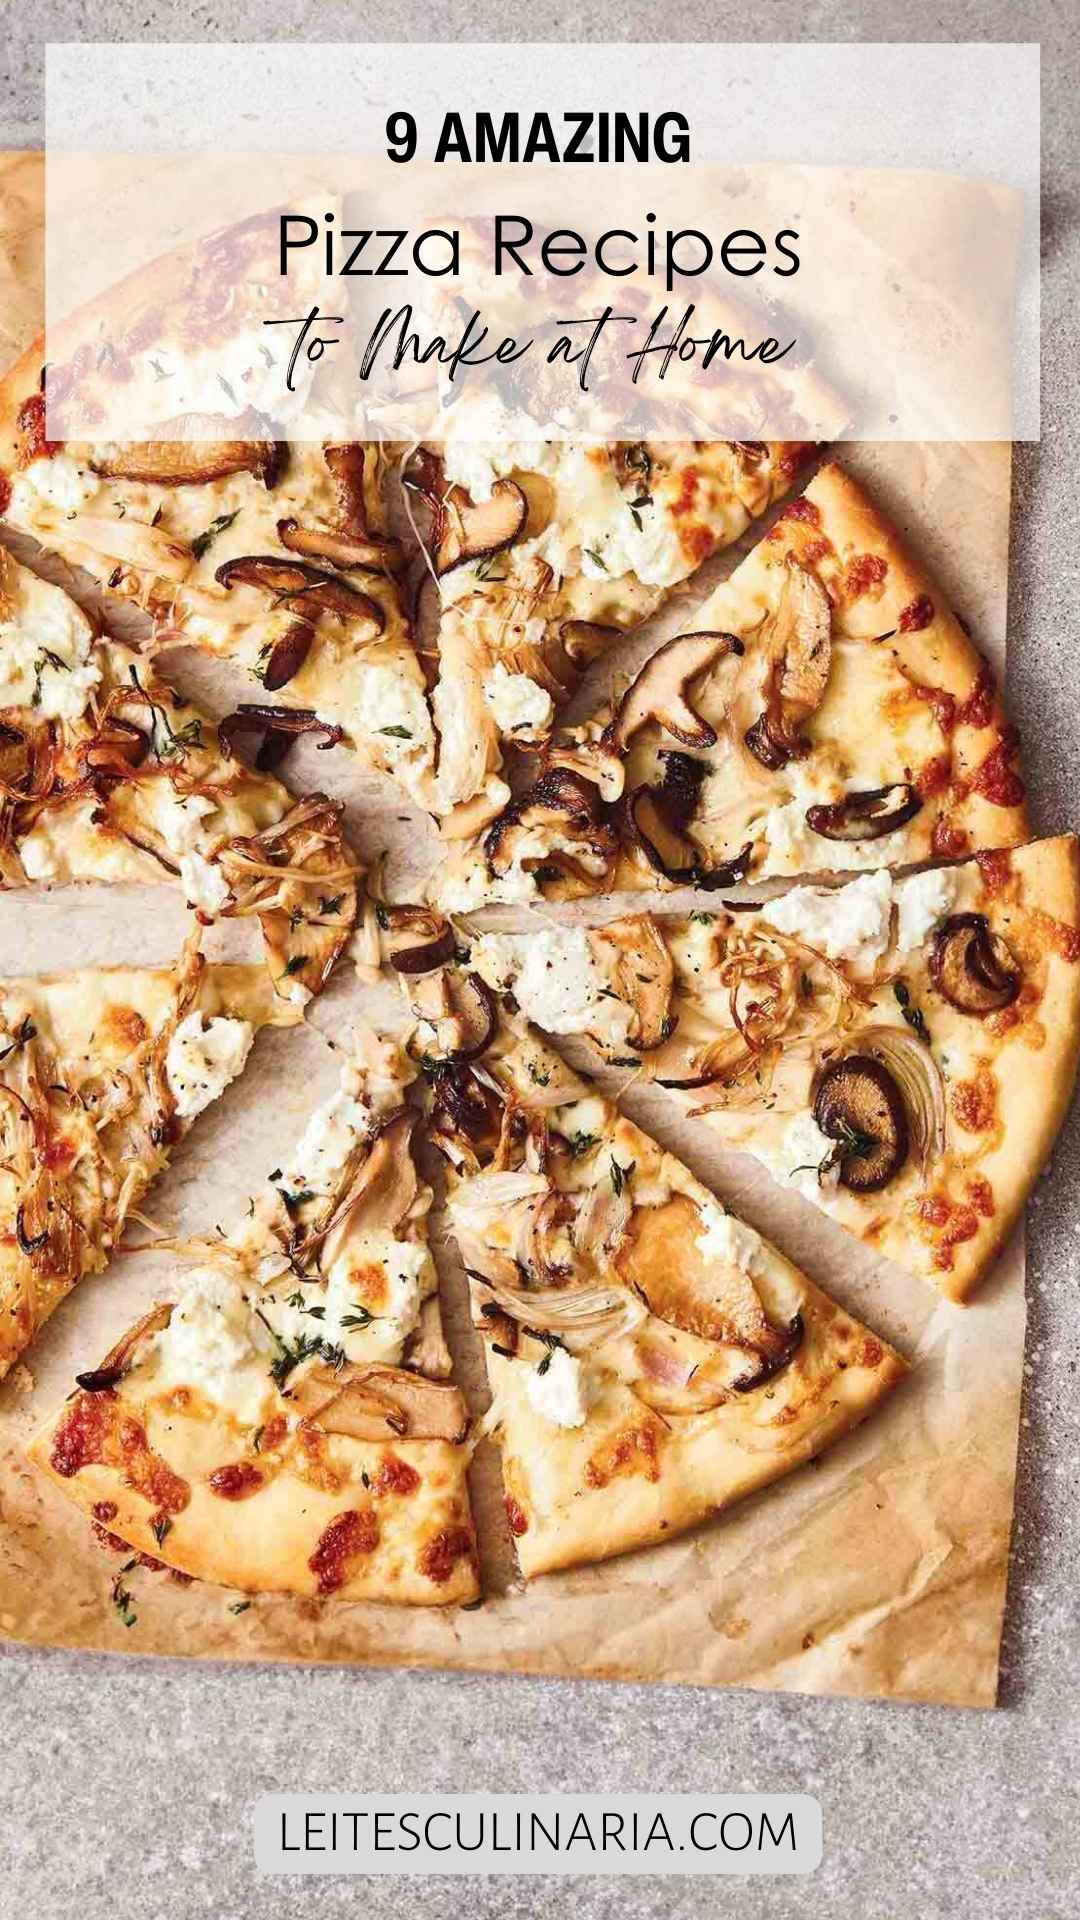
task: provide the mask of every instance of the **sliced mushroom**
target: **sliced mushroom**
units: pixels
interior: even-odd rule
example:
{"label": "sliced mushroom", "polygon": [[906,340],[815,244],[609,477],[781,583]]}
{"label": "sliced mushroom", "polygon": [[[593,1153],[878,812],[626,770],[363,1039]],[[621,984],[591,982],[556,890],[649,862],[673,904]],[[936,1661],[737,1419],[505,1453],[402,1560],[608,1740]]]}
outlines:
{"label": "sliced mushroom", "polygon": [[347,442],[327,445],[323,448],[324,459],[334,482],[340,528],[350,538],[368,538],[368,527],[364,483],[367,448],[361,442]]}
{"label": "sliced mushroom", "polygon": [[436,502],[434,534],[434,563],[436,574],[441,578],[460,565],[487,558],[509,547],[522,533],[528,514],[528,500],[522,489],[513,480],[501,479],[494,484],[489,500],[474,504],[462,487],[452,487]]}
{"label": "sliced mushroom", "polygon": [[805,754],[809,746],[799,730],[820,705],[828,682],[831,660],[831,612],[829,599],[818,578],[793,562],[786,571],[778,606],[759,642],[769,657],[767,706],[745,735],[746,747],[772,772]]}
{"label": "sliced mushroom", "polygon": [[399,973],[409,975],[426,973],[444,966],[453,959],[456,946],[454,931],[449,922],[433,909],[424,906],[402,905],[380,908],[380,924],[387,936],[386,943],[391,966]]}
{"label": "sliced mushroom", "polygon": [[1008,944],[991,929],[984,914],[966,913],[952,916],[937,930],[930,957],[930,973],[937,990],[959,1011],[982,1018],[1011,1004],[1019,993],[1023,974]]}
{"label": "sliced mushroom", "polygon": [[576,669],[581,670],[602,653],[613,638],[618,636],[622,630],[617,626],[580,620],[569,620],[562,623],[559,628],[559,639],[563,652]]}
{"label": "sliced mushroom", "polygon": [[297,620],[290,623],[286,631],[272,646],[261,674],[263,684],[268,692],[278,691],[295,677],[305,663],[315,636],[313,627],[305,621]]}
{"label": "sliced mushroom", "polygon": [[402,1358],[403,1366],[432,1380],[447,1380],[452,1372],[452,1359],[444,1333],[440,1302],[437,1295],[423,1301],[416,1326],[406,1341]]}
{"label": "sliced mushroom", "polygon": [[277,521],[277,535],[288,551],[328,561],[335,568],[346,569],[354,568],[378,572],[389,572],[401,561],[400,543],[390,540],[381,541],[363,537],[354,537],[320,528],[305,528],[294,517]]}
{"label": "sliced mushroom", "polygon": [[791,1328],[774,1328],[748,1274],[733,1264],[710,1258],[700,1249],[701,1216],[694,1202],[680,1193],[659,1207],[637,1209],[628,1240],[615,1261],[620,1272],[639,1291],[656,1317],[695,1336],[738,1351],[729,1386],[742,1391],[788,1362],[798,1343]]}
{"label": "sliced mushroom", "polygon": [[222,752],[234,758],[236,737],[246,733],[262,733],[265,738],[254,763],[261,771],[268,771],[279,764],[294,739],[303,734],[320,734],[324,737],[317,741],[317,750],[324,751],[337,745],[344,736],[341,728],[320,719],[315,710],[302,708],[292,709],[252,702],[239,707],[219,722],[218,737]]}
{"label": "sliced mushroom", "polygon": [[484,1054],[494,1036],[497,1020],[495,997],[485,982],[474,973],[444,969],[415,975],[408,996],[413,1013],[433,1029],[434,1046],[425,1050],[427,1057],[440,1064],[463,1064]]}
{"label": "sliced mushroom", "polygon": [[892,1074],[881,1060],[866,1054],[849,1054],[828,1064],[816,1079],[813,1111],[815,1121],[824,1134],[837,1142],[835,1158],[841,1184],[858,1193],[874,1192],[884,1188],[906,1162],[909,1150],[909,1128],[902,1094]]}
{"label": "sliced mushroom", "polygon": [[361,1162],[343,1198],[322,1230],[306,1237],[302,1251],[309,1254],[318,1246],[321,1271],[327,1272],[347,1250],[351,1236],[360,1231],[394,1231],[407,1216],[415,1200],[419,1184],[408,1144],[418,1115],[412,1110],[401,1109],[387,1120]]}
{"label": "sliced mushroom", "polygon": [[236,429],[250,426],[257,432],[266,426],[261,416],[250,412],[235,421],[220,415],[189,416],[174,424],[185,427],[185,439],[166,439],[124,445],[110,451],[88,447],[85,461],[94,472],[105,478],[133,480],[153,485],[202,485],[247,470],[271,489],[283,471],[286,454],[285,444],[261,437],[236,438]]}
{"label": "sliced mushroom", "polygon": [[165,1328],[168,1324],[173,1310],[170,1302],[153,1307],[133,1325],[112,1348],[100,1367],[76,1375],[76,1385],[90,1393],[106,1391],[117,1385],[129,1369],[138,1346],[149,1336]]}
{"label": "sliced mushroom", "polygon": [[677,636],[659,648],[646,663],[624,695],[604,736],[605,742],[621,753],[640,729],[652,720],[687,746],[703,749],[716,744],[716,731],[696,714],[685,697],[688,685],[719,659],[729,654],[742,655],[743,643],[729,633],[701,632]]}
{"label": "sliced mushroom", "polygon": [[468,1428],[468,1414],[458,1387],[428,1379],[408,1369],[376,1364],[364,1365],[348,1364],[340,1369],[320,1364],[310,1371],[290,1396],[304,1418],[314,1420],[326,1432],[372,1441],[402,1438],[461,1442]]}
{"label": "sliced mushroom", "polygon": [[346,620],[365,619],[382,632],[386,618],[379,603],[340,576],[300,560],[286,560],[274,555],[236,556],[216,569],[215,579],[228,589],[237,584],[254,586],[273,595],[276,603],[301,616],[325,612]]}
{"label": "sliced mushroom", "polygon": [[641,915],[598,929],[593,936],[596,941],[614,950],[615,960],[612,975],[613,989],[621,1000],[633,1009],[633,1018],[626,1034],[626,1043],[636,1051],[645,1052],[659,1047],[672,1033],[675,1023],[670,1011],[675,971],[673,961],[658,927],[650,917]]}
{"label": "sliced mushroom", "polygon": [[564,767],[554,766],[503,811],[488,830],[483,846],[492,871],[499,876],[511,870],[524,842],[535,846],[538,833],[545,831],[551,842],[521,863],[529,868],[550,865],[579,878],[595,881],[613,862],[618,851],[616,837],[603,817],[599,793],[590,781]]}
{"label": "sliced mushroom", "polygon": [[701,851],[688,837],[686,829],[696,809],[706,765],[686,753],[668,752],[660,756],[664,773],[659,787],[644,785],[623,797],[616,814],[623,838],[642,853],[652,867],[675,885],[694,885],[710,890],[738,884],[747,876],[754,845],[748,842],[733,859],[711,869],[703,865]]}
{"label": "sliced mushroom", "polygon": [[433,1082],[430,1136],[436,1145],[443,1143],[452,1144],[457,1153],[476,1159],[478,1155],[490,1156],[497,1150],[501,1136],[504,1108],[502,1097],[492,1086],[488,1086],[466,1067],[439,1072]]}
{"label": "sliced mushroom", "polygon": [[906,825],[922,808],[922,799],[915,787],[908,783],[898,783],[891,786],[870,790],[848,792],[839,802],[810,806],[806,812],[807,825],[816,833],[828,839],[838,841],[877,840]]}

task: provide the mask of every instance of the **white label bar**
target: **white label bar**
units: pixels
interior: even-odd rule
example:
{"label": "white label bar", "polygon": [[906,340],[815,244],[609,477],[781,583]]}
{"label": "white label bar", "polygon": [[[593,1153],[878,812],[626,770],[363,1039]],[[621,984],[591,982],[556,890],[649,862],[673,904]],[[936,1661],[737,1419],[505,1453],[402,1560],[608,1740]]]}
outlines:
{"label": "white label bar", "polygon": [[266,1795],[255,1806],[255,1855],[258,1871],[275,1874],[430,1875],[810,1874],[822,1859],[822,1813],[818,1800],[802,1794],[671,1794]]}

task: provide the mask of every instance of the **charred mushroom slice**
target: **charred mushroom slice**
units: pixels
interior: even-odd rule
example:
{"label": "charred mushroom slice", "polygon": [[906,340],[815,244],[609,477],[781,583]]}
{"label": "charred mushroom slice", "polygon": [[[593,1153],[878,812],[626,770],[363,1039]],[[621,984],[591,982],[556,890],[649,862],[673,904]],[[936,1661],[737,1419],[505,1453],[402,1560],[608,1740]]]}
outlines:
{"label": "charred mushroom slice", "polygon": [[985,916],[974,912],[951,916],[937,932],[931,953],[930,971],[935,987],[952,1006],[966,1014],[982,1017],[1011,1005],[1020,991],[1022,973],[1008,944],[992,931]]}
{"label": "charred mushroom slice", "polygon": [[828,597],[818,578],[792,562],[787,569],[778,606],[760,643],[770,656],[767,706],[745,735],[746,746],[763,765],[773,772],[808,751],[808,743],[801,735],[800,728],[822,703],[831,665],[831,611]]}
{"label": "charred mushroom slice", "polygon": [[341,577],[302,560],[286,560],[274,555],[236,556],[216,569],[215,579],[228,589],[237,584],[253,586],[271,594],[277,604],[302,617],[324,612],[345,620],[362,619],[371,622],[380,633],[385,625],[385,616],[379,603]]}
{"label": "charred mushroom slice", "polygon": [[565,767],[552,767],[500,814],[485,836],[484,847],[489,864],[496,875],[506,875],[520,858],[523,868],[553,867],[578,878],[597,879],[609,868],[617,853],[617,839],[603,817],[599,793],[593,784]]}
{"label": "charred mushroom slice", "polygon": [[283,546],[290,552],[325,560],[338,569],[355,568],[368,571],[387,572],[397,565],[401,557],[401,548],[395,540],[383,541],[333,532],[322,528],[305,528],[294,517],[277,521],[277,532]]}
{"label": "charred mushroom slice", "polygon": [[687,701],[686,688],[720,657],[744,652],[742,642],[728,633],[702,632],[677,636],[658,649],[644,666],[623,697],[603,739],[617,751],[623,751],[638,731],[651,720],[685,745],[702,750],[716,744],[716,731],[699,717]]}
{"label": "charred mushroom slice", "polygon": [[806,812],[807,825],[816,833],[833,841],[877,840],[903,827],[922,809],[922,799],[915,787],[908,783],[898,783],[889,787],[848,793],[839,802],[810,806]]}
{"label": "charred mushroom slice", "polygon": [[465,1063],[483,1054],[494,1036],[497,1020],[495,997],[477,974],[443,970],[416,974],[408,997],[411,1011],[432,1029],[435,1044],[425,1048],[425,1060],[432,1065],[455,1065]]}
{"label": "charred mushroom slice", "polygon": [[500,479],[495,483],[488,501],[473,503],[461,487],[452,487],[437,501],[434,532],[434,563],[436,574],[441,578],[462,564],[488,558],[510,546],[522,533],[528,514],[528,501],[522,489],[512,480]]}
{"label": "charred mushroom slice", "polygon": [[362,443],[349,442],[324,446],[324,459],[334,482],[341,530],[350,537],[367,537],[368,524],[364,485],[366,458],[366,449]]}
{"label": "charred mushroom slice", "polygon": [[446,965],[454,956],[456,943],[452,927],[440,914],[425,906],[403,905],[380,908],[380,923],[385,931],[390,964],[398,973],[409,975],[426,973]]}
{"label": "charred mushroom slice", "polygon": [[642,853],[654,869],[674,884],[697,885],[709,891],[737,884],[747,877],[754,845],[748,842],[733,859],[711,869],[702,865],[701,851],[688,837],[686,829],[695,812],[705,769],[704,763],[682,753],[667,752],[660,756],[663,766],[663,779],[658,787],[641,786],[620,801],[617,818],[624,838]]}
{"label": "charred mushroom slice", "polygon": [[292,622],[286,631],[272,646],[261,674],[263,684],[268,692],[278,691],[292,680],[304,665],[314,639],[314,629],[306,622],[297,620]]}
{"label": "charred mushroom slice", "polygon": [[[273,487],[283,470],[285,455],[284,444],[258,436],[266,424],[259,415],[250,414],[236,421],[219,415],[190,416],[174,424],[185,428],[185,438],[123,445],[113,450],[87,448],[86,463],[103,478],[132,480],[154,485],[178,486],[204,484],[242,472],[250,472],[268,488]],[[250,425],[256,437],[242,439],[235,437],[235,428]],[[231,428],[232,437],[222,437]]]}
{"label": "charred mushroom slice", "polygon": [[222,751],[230,757],[235,757],[237,736],[247,733],[262,733],[263,742],[255,761],[260,770],[267,771],[278,764],[295,738],[303,734],[320,734],[325,736],[317,741],[318,750],[325,751],[337,745],[344,738],[342,729],[320,719],[314,710],[301,708],[294,709],[254,703],[241,706],[219,722],[218,737]]}
{"label": "charred mushroom slice", "polygon": [[834,1159],[841,1183],[856,1193],[874,1192],[884,1188],[906,1162],[909,1149],[909,1129],[903,1098],[895,1079],[882,1061],[865,1054],[850,1054],[827,1065],[817,1079],[814,1100],[814,1119],[823,1133],[838,1143]]}

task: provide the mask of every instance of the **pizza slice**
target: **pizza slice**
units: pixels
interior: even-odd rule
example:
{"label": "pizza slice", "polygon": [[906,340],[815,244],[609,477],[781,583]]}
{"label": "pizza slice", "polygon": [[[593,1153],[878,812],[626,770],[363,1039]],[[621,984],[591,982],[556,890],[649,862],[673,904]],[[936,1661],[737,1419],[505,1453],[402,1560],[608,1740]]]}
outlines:
{"label": "pizza slice", "polygon": [[448,1162],[449,1216],[470,1279],[476,1323],[484,1337],[493,1396],[492,1425],[502,1449],[507,1511],[522,1570],[528,1576],[609,1556],[671,1537],[802,1464],[864,1419],[905,1369],[901,1358],[834,1303],[760,1235],[725,1210],[688,1170],[576,1074],[516,1016],[497,1015],[488,988],[461,970],[402,975],[419,1022],[417,1037],[430,1090],[429,1136]]}
{"label": "pizza slice", "polygon": [[168,1160],[170,1149],[245,1066],[257,1028],[292,1025],[301,1018],[299,1009],[276,996],[262,966],[207,965],[192,941],[172,969],[112,968],[0,981],[0,1378],[7,1372],[60,1302],[85,1275],[103,1270],[130,1217]]}
{"label": "pizza slice", "polygon": [[178,882],[201,920],[258,913],[271,972],[282,995],[302,1003],[322,986],[355,927],[360,869],[340,830],[341,806],[318,793],[297,800],[269,773],[253,771],[234,756],[234,739],[247,720],[235,715],[219,727],[160,680],[150,659],[105,636],[60,587],[44,581],[0,548],[0,888],[88,881]]}
{"label": "pizza slice", "polygon": [[539,778],[435,874],[430,897],[447,911],[467,911],[482,904],[689,885],[723,888],[745,879],[914,864],[1022,842],[1029,832],[1014,729],[1007,725],[990,670],[935,586],[857,482],[829,463],[697,613],[692,627],[655,651],[617,702],[553,743]]}
{"label": "pizza slice", "polygon": [[396,465],[395,449],[383,445],[272,439],[264,416],[250,410],[231,421],[204,420],[205,438],[114,445],[48,441],[39,375],[42,346],[38,340],[0,383],[0,509],[12,525],[91,575],[106,593],[145,610],[152,617],[156,647],[190,644],[248,671],[256,696],[242,711],[265,727],[324,723],[370,768],[393,776],[421,805],[430,805],[435,749],[424,674],[414,647],[399,577],[403,557],[389,526],[389,478]]}
{"label": "pizza slice", "polygon": [[591,929],[550,926],[525,936],[490,935],[472,939],[470,966],[550,1034],[581,1034],[600,1059],[633,1069],[667,1087],[732,1147],[757,1155],[777,1180],[822,1207],[852,1234],[957,1300],[966,1297],[990,1265],[1018,1218],[1051,1150],[1072,1094],[1080,1048],[1080,851],[1070,835],[898,879],[879,869],[836,888],[799,887],[755,908],[728,902],[716,913],[630,917]]}
{"label": "pizza slice", "polygon": [[409,1145],[415,1113],[403,1104],[414,1069],[396,1046],[360,1036],[331,1099],[313,1113],[300,1142],[232,1233],[174,1249],[169,1298],[138,1321],[97,1367],[77,1377],[76,1390],[34,1439],[30,1456],[68,1496],[117,1536],[176,1570],[232,1587],[421,1605],[464,1604],[478,1594],[475,1547],[466,1483],[468,1418],[460,1390],[452,1383],[426,1226],[431,1193],[418,1176]]}
{"label": "pizza slice", "polygon": [[432,704],[440,745],[437,804],[455,838],[495,818],[509,797],[502,773],[505,748],[541,748],[586,665],[649,616],[710,557],[728,547],[787,490],[809,449],[807,442],[643,442],[590,445],[551,440],[493,443],[451,437],[414,460],[409,484],[425,495],[432,513],[431,557],[441,603]]}

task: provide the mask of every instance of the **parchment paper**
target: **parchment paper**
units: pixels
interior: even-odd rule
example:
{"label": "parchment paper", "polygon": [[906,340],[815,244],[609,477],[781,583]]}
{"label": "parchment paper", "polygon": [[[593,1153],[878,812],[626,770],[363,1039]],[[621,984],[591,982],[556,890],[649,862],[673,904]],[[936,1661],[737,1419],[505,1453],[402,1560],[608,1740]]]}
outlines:
{"label": "parchment paper", "polygon": [[[748,1158],[725,1153],[653,1089],[629,1088],[624,1106],[841,1301],[913,1360],[913,1374],[867,1424],[816,1462],[681,1541],[520,1588],[502,1521],[494,1450],[481,1446],[472,1477],[483,1546],[486,1600],[478,1611],[441,1613],[261,1595],[236,1614],[237,1595],[140,1567],[124,1575],[138,1621],[125,1629],[109,1592],[122,1561],[90,1539],[84,1519],[29,1466],[22,1449],[32,1429],[151,1300],[168,1295],[169,1257],[121,1250],[107,1273],[78,1287],[0,1391],[0,1633],[23,1642],[140,1653],[478,1669],[689,1682],[990,1705],[995,1697],[1016,1458],[1025,1322],[1022,1247],[1013,1244],[967,1308],[940,1303],[929,1289],[870,1255],[819,1214],[773,1187]],[[202,1230],[231,1220],[337,1079],[333,1042],[360,1017],[400,1026],[400,1007],[392,987],[361,988],[347,967],[312,1009],[309,1029],[261,1036],[246,1074],[199,1123],[150,1197],[149,1213],[170,1231]],[[1005,653],[1010,458],[1006,447],[894,446],[843,451],[919,549],[999,670]],[[0,895],[0,975],[118,961],[168,964],[189,928],[183,901],[167,890],[80,887],[52,894]],[[286,775],[295,788],[320,784],[347,800],[350,832],[367,855],[388,849],[392,895],[401,899],[438,854],[434,837],[385,782],[355,776],[345,755],[315,757],[303,742]],[[0,351],[14,354],[40,321],[40,155],[0,156]],[[464,1282],[436,1218],[436,1242],[454,1350],[475,1409],[485,1406],[482,1369],[464,1308]],[[232,704],[228,674],[185,655],[173,656],[172,677],[217,714]],[[212,930],[204,943],[211,957],[251,955],[254,930],[243,925]],[[687,606],[664,616],[672,629]]]}

